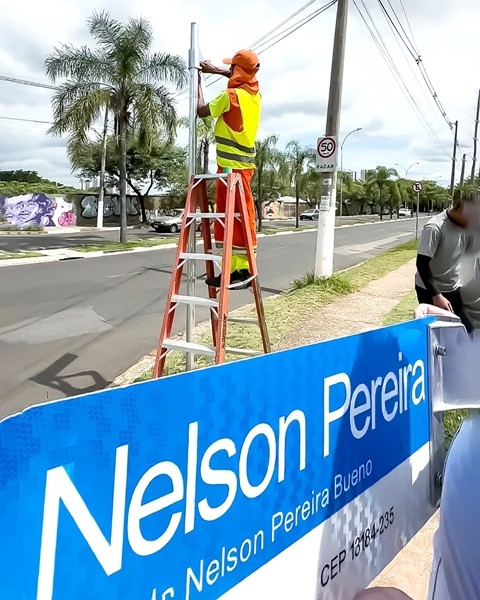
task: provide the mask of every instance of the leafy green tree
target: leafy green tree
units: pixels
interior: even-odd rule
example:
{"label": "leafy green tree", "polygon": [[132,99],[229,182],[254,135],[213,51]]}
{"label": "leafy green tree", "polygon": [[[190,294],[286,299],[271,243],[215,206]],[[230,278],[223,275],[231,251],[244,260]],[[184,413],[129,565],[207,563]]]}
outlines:
{"label": "leafy green tree", "polygon": [[286,149],[287,159],[290,166],[290,182],[294,189],[296,204],[296,228],[299,228],[299,204],[301,193],[301,186],[302,176],[308,163],[311,162],[315,152],[313,148],[301,146],[299,142],[294,139],[287,144]]}
{"label": "leafy green tree", "polygon": [[78,193],[80,190],[70,186],[58,185],[54,183],[43,180],[47,182],[32,183],[21,181],[0,181],[0,194],[8,196],[14,196],[28,194],[43,193],[49,195],[61,195],[73,193]]}
{"label": "leafy green tree", "polygon": [[162,53],[151,53],[153,34],[152,25],[145,19],[131,19],[125,24],[111,18],[107,12],[94,12],[88,23],[89,31],[98,46],[93,50],[85,46],[77,48],[67,44],[55,49],[45,60],[46,73],[53,82],[67,77],[54,93],[52,100],[54,124],[49,131],[54,135],[69,134],[67,150],[71,163],[75,165],[76,156],[87,140],[89,130],[106,109],[113,113],[119,152],[119,177],[121,220],[120,242],[124,243],[127,239],[126,191],[127,179],[127,140],[130,130],[134,124],[140,144],[147,152],[162,134],[166,138],[173,140],[177,122],[173,96],[165,84],[171,84],[178,89],[185,85],[187,78],[186,65],[181,57]]}
{"label": "leafy green tree", "polygon": [[258,223],[258,230],[261,231],[262,227],[263,202],[274,199],[275,193],[271,193],[273,188],[280,188],[280,184],[275,171],[275,167],[277,166],[280,156],[276,148],[278,137],[277,135],[270,135],[262,139],[256,141],[256,154],[255,163],[256,167],[252,182],[252,188],[256,204]]}
{"label": "leafy green tree", "polygon": [[[129,147],[127,151],[127,182],[139,199],[143,223],[147,222],[145,199],[154,187],[169,190],[178,184],[177,178],[179,170],[186,165],[186,154],[185,150],[167,142],[155,141],[147,152],[137,137],[129,138]],[[76,155],[76,166],[80,171],[80,177],[92,179],[99,175],[101,166],[102,141],[100,137],[95,140],[87,141]],[[118,149],[115,136],[110,136],[107,140],[107,146],[105,168],[107,185],[118,187],[120,179]],[[186,188],[188,174],[184,171],[181,175],[185,177],[184,186]]]}
{"label": "leafy green tree", "polygon": [[[372,170],[367,173],[367,181],[372,184],[376,185],[378,189],[378,196],[377,203],[379,206],[380,219],[383,220],[383,212],[386,204],[390,201],[390,206],[392,206],[392,192],[393,190],[391,184],[392,178],[395,177],[398,179],[398,174],[395,169],[382,166],[377,166],[376,170]],[[390,210],[390,215],[392,214],[392,210]]]}

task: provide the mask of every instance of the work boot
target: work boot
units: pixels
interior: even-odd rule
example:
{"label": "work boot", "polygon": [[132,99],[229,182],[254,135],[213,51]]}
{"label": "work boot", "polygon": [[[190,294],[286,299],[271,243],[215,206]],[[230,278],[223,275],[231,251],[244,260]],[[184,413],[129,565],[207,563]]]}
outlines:
{"label": "work boot", "polygon": [[[247,280],[251,277],[250,272],[246,269],[233,271],[230,275],[230,280],[228,285],[237,284]],[[220,287],[221,281],[221,274],[211,278],[206,278],[205,282],[208,286],[217,288]],[[250,281],[246,286],[246,287],[250,287]]]}

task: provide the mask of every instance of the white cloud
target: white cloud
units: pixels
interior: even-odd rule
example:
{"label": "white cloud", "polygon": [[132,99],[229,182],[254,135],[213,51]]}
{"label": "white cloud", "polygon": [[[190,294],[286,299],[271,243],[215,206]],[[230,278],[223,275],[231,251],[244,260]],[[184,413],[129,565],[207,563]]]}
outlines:
{"label": "white cloud", "polygon": [[[190,21],[199,23],[202,56],[217,62],[261,37],[302,5],[301,0],[294,5],[286,0],[274,2],[245,0],[241,3],[220,5],[212,0],[179,0],[167,4],[141,0],[133,5],[125,0],[106,0],[100,8],[95,0],[53,0],[46,6],[32,0],[17,0],[2,7],[2,35],[0,39],[0,74],[44,82],[43,61],[51,49],[61,43],[90,44],[86,21],[94,9],[103,8],[119,19],[142,15],[152,22],[156,34],[155,49],[188,56]],[[393,60],[436,140],[425,130],[396,83],[353,5],[350,9],[344,84],[341,136],[358,127],[363,129],[349,138],[344,148],[344,167],[358,171],[381,164],[392,166],[397,162],[407,166],[420,161],[409,173],[416,177],[438,177],[448,182],[450,170],[449,156],[453,143],[452,134],[436,108],[417,67],[406,49],[398,45],[376,2],[365,0]],[[261,82],[264,101],[262,133],[279,133],[281,146],[293,138],[310,145],[324,132],[336,9],[331,9],[261,55]],[[480,47],[476,26],[480,18],[479,0],[458,0],[455,4],[444,0],[403,0],[423,63],[449,118],[460,121],[460,155],[472,152],[471,136],[479,81],[476,72],[476,60]],[[34,168],[47,178],[74,182],[65,153],[65,141],[46,136],[47,125],[0,120],[0,168]],[[50,91],[0,81],[0,117],[13,117],[51,121]],[[399,0],[391,0],[404,28],[410,36]],[[207,89],[209,98],[222,88],[219,83]],[[179,103],[179,112],[186,114],[187,104],[184,96]],[[325,3],[319,0],[297,19]]]}

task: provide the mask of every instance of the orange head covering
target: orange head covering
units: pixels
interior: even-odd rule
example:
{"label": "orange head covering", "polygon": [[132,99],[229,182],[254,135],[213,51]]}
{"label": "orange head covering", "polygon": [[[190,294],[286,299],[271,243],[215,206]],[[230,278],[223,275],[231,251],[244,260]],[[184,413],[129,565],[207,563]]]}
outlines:
{"label": "orange head covering", "polygon": [[252,50],[240,50],[235,54],[233,58],[228,59],[224,59],[224,64],[232,64],[232,74],[229,80],[228,88],[242,88],[250,93],[255,94],[259,92],[259,83],[256,74],[259,70],[260,64],[258,56]]}

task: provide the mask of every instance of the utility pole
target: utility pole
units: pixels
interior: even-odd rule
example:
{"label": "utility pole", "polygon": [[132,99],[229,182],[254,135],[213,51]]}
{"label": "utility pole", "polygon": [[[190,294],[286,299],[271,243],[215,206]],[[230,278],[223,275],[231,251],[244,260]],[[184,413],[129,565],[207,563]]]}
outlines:
{"label": "utility pole", "polygon": [[[189,71],[190,77],[189,92],[189,134],[188,155],[189,159],[188,163],[189,179],[196,173],[196,147],[197,143],[196,132],[196,127],[198,96],[198,74],[199,64],[197,55],[198,51],[198,29],[196,23],[191,23],[191,35],[189,57]],[[186,308],[186,342],[193,342],[195,323],[195,304],[189,303]],[[196,276],[195,261],[189,260],[187,264],[187,296],[195,296],[195,280]],[[191,254],[196,252],[196,240],[195,221],[193,221],[190,227],[188,250]],[[186,353],[186,371],[192,370],[194,365],[194,355],[190,353]]]}
{"label": "utility pole", "polygon": [[451,179],[450,188],[450,193],[451,201],[453,202],[454,189],[455,183],[456,156],[457,154],[458,132],[458,119],[455,123],[454,146],[453,150],[452,163]]}
{"label": "utility pole", "polygon": [[[335,33],[332,60],[328,108],[325,135],[338,137],[340,128],[340,118],[342,94],[345,51],[349,0],[338,0]],[[328,277],[332,275],[333,271],[336,201],[337,173],[337,167],[333,172],[322,174],[320,178],[321,196],[328,196],[329,200],[328,210],[322,210],[322,202],[320,208],[317,236],[315,267],[315,275],[319,277]]]}
{"label": "utility pole", "polygon": [[468,155],[464,154],[463,153],[462,161],[462,165],[460,181],[460,192],[462,198],[463,196],[463,188],[465,176],[466,156]]}
{"label": "utility pole", "polygon": [[471,174],[471,183],[474,184],[475,180],[475,175],[477,158],[478,140],[478,132],[480,116],[480,91],[479,91],[477,103],[476,116],[474,134],[473,143],[474,141],[473,154],[473,158]]}
{"label": "utility pole", "polygon": [[101,163],[99,187],[97,210],[97,228],[103,228],[104,204],[105,171],[106,165],[107,137],[108,119],[108,105],[106,105],[105,112],[103,129],[102,140],[102,146]]}

